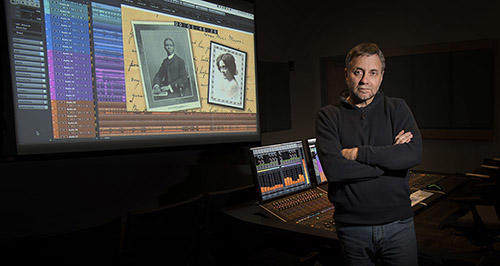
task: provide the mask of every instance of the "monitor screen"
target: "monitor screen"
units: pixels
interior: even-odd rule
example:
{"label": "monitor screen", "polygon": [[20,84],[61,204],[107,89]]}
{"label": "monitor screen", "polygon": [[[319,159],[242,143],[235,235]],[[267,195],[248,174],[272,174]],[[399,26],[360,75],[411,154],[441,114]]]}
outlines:
{"label": "monitor screen", "polygon": [[255,31],[253,5],[250,11],[199,0],[91,0],[4,0],[7,35],[9,46],[13,112],[17,154],[28,154],[171,146],[256,141],[260,139],[258,116],[254,35]]}
{"label": "monitor screen", "polygon": [[308,150],[312,165],[313,165],[314,172],[316,179],[317,184],[322,184],[327,182],[327,180],[318,157],[316,146],[316,140],[317,139],[313,138],[307,140]]}
{"label": "monitor screen", "polygon": [[254,171],[257,183],[257,188],[260,195],[260,200],[264,201],[283,196],[308,188],[312,186],[310,181],[306,164],[303,146],[301,141],[251,148],[252,158]]}

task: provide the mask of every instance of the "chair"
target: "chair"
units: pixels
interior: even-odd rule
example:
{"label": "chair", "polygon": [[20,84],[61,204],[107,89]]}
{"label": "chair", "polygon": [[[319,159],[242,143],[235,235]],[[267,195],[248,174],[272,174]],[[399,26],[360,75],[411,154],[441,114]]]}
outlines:
{"label": "chair", "polygon": [[440,228],[452,227],[458,230],[471,241],[472,244],[482,247],[487,250],[493,250],[494,243],[499,242],[500,228],[500,181],[498,181],[500,174],[499,168],[489,167],[492,164],[488,164],[486,159],[480,166],[471,173],[465,175],[474,178],[480,178],[469,186],[469,191],[459,196],[452,196],[448,199],[461,205],[459,210],[445,219],[440,225]]}

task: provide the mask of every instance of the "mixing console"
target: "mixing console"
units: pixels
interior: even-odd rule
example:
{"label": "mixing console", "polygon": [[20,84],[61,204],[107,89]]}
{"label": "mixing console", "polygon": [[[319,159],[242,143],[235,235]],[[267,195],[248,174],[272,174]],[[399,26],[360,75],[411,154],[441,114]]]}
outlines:
{"label": "mixing console", "polygon": [[333,231],[335,230],[333,219],[334,208],[332,204],[328,199],[327,192],[318,187],[308,190],[292,195],[271,201],[260,206],[265,209],[283,221],[293,223],[304,225],[310,227]]}
{"label": "mixing console", "polygon": [[419,203],[424,206],[431,204],[438,199],[454,190],[460,186],[466,184],[469,178],[450,174],[442,174],[427,172],[411,172],[410,175],[409,184],[411,193],[410,198],[412,203],[412,207],[417,207]]}
{"label": "mixing console", "polygon": [[409,182],[410,190],[411,192],[415,192],[415,191],[427,188],[427,186],[438,183],[440,181],[444,179],[447,175],[436,174],[432,173],[427,173],[411,172],[410,175]]}
{"label": "mixing console", "polygon": [[307,226],[325,230],[335,231],[335,224],[333,220],[334,206],[330,205],[331,206],[327,208],[319,211],[296,221],[297,224],[301,224]]}

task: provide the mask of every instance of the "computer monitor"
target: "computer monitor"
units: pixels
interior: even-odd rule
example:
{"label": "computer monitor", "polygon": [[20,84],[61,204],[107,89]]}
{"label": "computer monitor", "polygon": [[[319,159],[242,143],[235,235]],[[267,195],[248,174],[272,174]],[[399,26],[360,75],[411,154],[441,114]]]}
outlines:
{"label": "computer monitor", "polygon": [[245,1],[148,0],[3,0],[6,33],[8,60],[3,65],[10,87],[4,88],[4,103],[11,106],[14,135],[11,142],[15,143],[16,155],[33,154],[127,149],[238,142],[254,142],[259,140],[256,70],[255,31],[253,4]]}
{"label": "computer monitor", "polygon": [[272,145],[256,147],[250,149],[251,152],[252,166],[256,180],[256,186],[260,201],[266,201],[288,195],[312,187],[309,176],[303,145],[301,141],[290,142]]}
{"label": "computer monitor", "polygon": [[310,138],[312,139],[307,139],[307,144],[309,156],[310,160],[312,164],[316,180],[316,182],[318,185],[322,184],[327,183],[327,180],[322,167],[320,161],[318,157],[316,145],[316,139],[314,138]]}

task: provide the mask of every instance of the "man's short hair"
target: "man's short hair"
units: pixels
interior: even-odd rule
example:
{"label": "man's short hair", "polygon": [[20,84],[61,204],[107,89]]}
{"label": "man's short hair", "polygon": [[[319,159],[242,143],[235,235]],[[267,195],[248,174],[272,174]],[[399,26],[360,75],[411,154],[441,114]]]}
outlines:
{"label": "man's short hair", "polygon": [[226,53],[219,55],[216,59],[217,68],[220,70],[219,62],[222,61],[223,61],[229,72],[234,76],[238,74],[237,72],[235,58],[229,53]]}
{"label": "man's short hair", "polygon": [[173,41],[174,40],[169,37],[166,37],[163,42],[164,45],[166,41],[169,40],[175,45],[175,42]]}
{"label": "man's short hair", "polygon": [[361,43],[352,48],[347,55],[345,61],[345,66],[348,70],[349,69],[351,61],[355,58],[361,56],[368,56],[376,54],[379,58],[381,62],[382,66],[382,71],[386,70],[385,69],[385,58],[382,52],[376,43]]}

